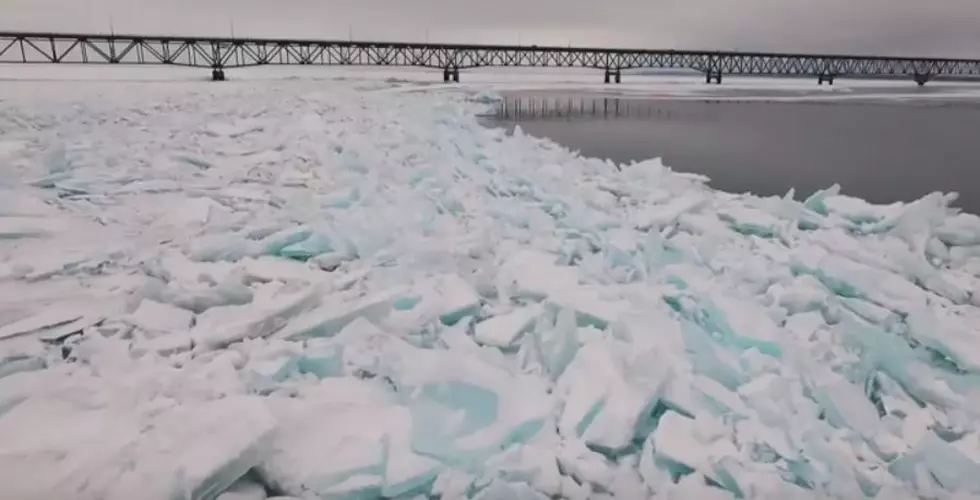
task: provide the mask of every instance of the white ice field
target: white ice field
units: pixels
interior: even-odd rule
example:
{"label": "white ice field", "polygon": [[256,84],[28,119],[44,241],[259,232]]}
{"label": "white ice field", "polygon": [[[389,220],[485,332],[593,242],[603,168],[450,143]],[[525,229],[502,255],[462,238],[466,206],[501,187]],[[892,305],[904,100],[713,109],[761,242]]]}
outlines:
{"label": "white ice field", "polygon": [[[482,127],[476,117],[514,77],[452,86],[418,84],[439,74],[388,81],[381,71],[337,78],[262,78],[243,72],[218,85],[187,72],[172,81],[150,81],[148,70],[103,69],[104,75],[52,80],[40,71],[0,85],[0,500],[260,500],[274,496],[304,499],[835,499],[980,498],[980,218],[953,210],[953,196],[937,193],[916,201],[877,207],[835,189],[770,198],[715,192],[698,176],[678,173],[655,160],[626,166],[581,157],[549,141]],[[662,92],[691,93],[694,85],[667,83]],[[848,95],[840,85],[827,95]]]}

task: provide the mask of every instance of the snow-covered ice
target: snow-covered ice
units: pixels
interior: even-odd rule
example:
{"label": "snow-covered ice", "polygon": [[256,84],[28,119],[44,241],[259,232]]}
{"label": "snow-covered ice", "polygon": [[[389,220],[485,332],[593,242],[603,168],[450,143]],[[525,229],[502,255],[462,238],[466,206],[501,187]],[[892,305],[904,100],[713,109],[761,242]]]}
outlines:
{"label": "snow-covered ice", "polygon": [[494,95],[476,85],[459,90],[394,81],[299,80],[144,83],[132,94],[123,83],[42,82],[0,99],[0,500],[141,498],[206,500],[432,498],[973,498],[980,491],[980,219],[949,207],[955,196],[938,194],[881,207],[847,196],[837,186],[807,196],[761,197],[712,191],[701,176],[677,173],[655,160],[621,166],[578,156],[548,141],[480,126],[477,117]]}

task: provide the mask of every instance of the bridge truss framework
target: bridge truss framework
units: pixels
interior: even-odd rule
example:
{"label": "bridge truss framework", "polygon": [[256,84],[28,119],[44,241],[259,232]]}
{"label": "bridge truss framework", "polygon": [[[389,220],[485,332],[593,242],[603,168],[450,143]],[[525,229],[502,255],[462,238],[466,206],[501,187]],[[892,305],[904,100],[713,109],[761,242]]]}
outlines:
{"label": "bridge truss framework", "polygon": [[819,84],[832,84],[836,78],[910,77],[921,86],[933,78],[980,79],[980,60],[774,53],[519,46],[279,39],[49,33],[0,32],[0,63],[39,64],[154,64],[210,68],[213,80],[225,80],[225,69],[272,65],[397,66],[442,69],[444,81],[459,81],[460,70],[488,67],[571,67],[596,69],[604,72],[606,83],[621,83],[622,71],[637,69],[684,69],[704,73],[707,83],[721,83],[724,75],[816,77]]}

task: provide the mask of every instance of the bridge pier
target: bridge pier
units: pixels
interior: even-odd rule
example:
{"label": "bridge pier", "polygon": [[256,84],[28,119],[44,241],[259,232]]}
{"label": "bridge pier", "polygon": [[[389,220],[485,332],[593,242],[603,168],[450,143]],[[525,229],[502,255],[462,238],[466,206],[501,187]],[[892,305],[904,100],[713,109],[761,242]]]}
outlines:
{"label": "bridge pier", "polygon": [[451,81],[457,83],[460,81],[459,72],[459,68],[450,68],[448,67],[444,69],[444,82],[448,83]]}
{"label": "bridge pier", "polygon": [[929,81],[931,80],[931,74],[927,73],[915,73],[913,78],[917,85],[921,87],[925,85]]}
{"label": "bridge pier", "polygon": [[822,85],[825,82],[832,86],[834,83],[835,75],[831,74],[819,74],[818,77],[818,85]]}
{"label": "bridge pier", "polygon": [[226,77],[224,72],[222,68],[214,68],[212,71],[212,81],[225,81]]}
{"label": "bridge pier", "polygon": [[720,85],[722,82],[723,76],[721,71],[712,71],[710,70],[706,72],[706,83],[710,84],[713,82]]}
{"label": "bridge pier", "polygon": [[606,68],[605,73],[604,83],[608,84],[614,81],[617,85],[621,83],[621,70],[617,69],[615,70]]}

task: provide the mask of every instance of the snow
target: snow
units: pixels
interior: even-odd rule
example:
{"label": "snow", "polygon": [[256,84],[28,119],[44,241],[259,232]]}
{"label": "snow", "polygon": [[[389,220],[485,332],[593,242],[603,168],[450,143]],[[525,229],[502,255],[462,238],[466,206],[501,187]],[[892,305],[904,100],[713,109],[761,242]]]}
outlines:
{"label": "snow", "polygon": [[484,345],[502,348],[511,348],[520,336],[530,330],[541,313],[540,308],[533,306],[526,306],[505,314],[499,314],[476,325],[474,332],[474,340]]}
{"label": "snow", "polygon": [[216,498],[216,500],[265,500],[267,497],[265,489],[259,482],[251,480],[247,476],[240,479],[233,484],[223,493]]}
{"label": "snow", "polygon": [[[241,80],[215,85],[186,80],[143,82],[135,94],[112,82],[6,82],[0,109],[0,466],[0,498],[259,500],[267,498],[842,498],[965,498],[980,495],[980,348],[980,218],[948,208],[952,197],[940,194],[881,207],[846,195],[837,185],[803,199],[730,194],[712,190],[700,176],[677,173],[655,159],[619,168],[524,134],[485,128],[476,119],[497,90],[518,84],[505,78],[457,87],[365,78]],[[846,92],[827,90],[826,98],[846,98]]]}
{"label": "snow", "polygon": [[323,337],[332,336],[342,331],[343,328],[358,318],[370,318],[376,320],[382,319],[390,312],[392,305],[392,293],[381,293],[360,298],[347,302],[326,305],[295,316],[291,320],[284,328],[274,335],[278,338],[289,340],[295,340],[310,337]]}
{"label": "snow", "polygon": [[0,327],[0,339],[8,339],[19,336],[33,333],[37,333],[46,329],[73,323],[83,317],[82,311],[60,308],[53,310],[12,323]]}
{"label": "snow", "polygon": [[[150,408],[127,414],[112,408],[86,408],[85,402],[71,404],[62,400],[35,398],[22,403],[6,414],[0,424],[0,434],[3,438],[4,495],[23,499],[62,498],[120,499],[144,496],[148,498],[172,498],[176,495],[187,495],[193,498],[211,498],[225,490],[253,467],[265,452],[266,442],[274,424],[262,402],[246,396],[171,408],[161,407],[150,413]],[[43,469],[53,480],[38,480],[36,472]],[[33,434],[24,431],[30,428],[37,429]]]}
{"label": "snow", "polygon": [[186,330],[190,328],[194,321],[194,314],[186,310],[166,304],[161,303],[148,299],[143,299],[130,318],[131,323],[147,332],[165,332]]}

